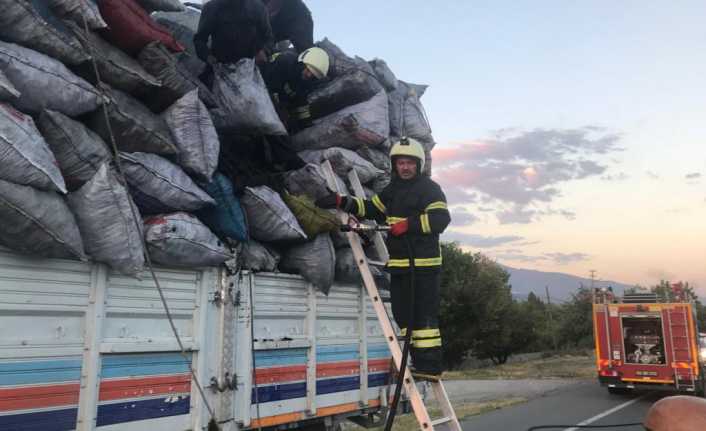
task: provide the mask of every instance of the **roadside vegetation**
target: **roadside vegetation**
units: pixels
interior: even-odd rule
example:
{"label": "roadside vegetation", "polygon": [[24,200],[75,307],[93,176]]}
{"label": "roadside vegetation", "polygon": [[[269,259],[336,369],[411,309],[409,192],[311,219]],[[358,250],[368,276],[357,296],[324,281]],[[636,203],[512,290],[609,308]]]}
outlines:
{"label": "roadside vegetation", "polygon": [[[496,365],[506,364],[512,355],[536,352],[556,352],[558,359],[545,358],[522,365],[509,365],[496,369],[463,371],[469,375],[496,375],[501,372],[509,375],[535,372],[543,373],[555,366],[559,366],[556,377],[583,377],[587,371],[583,368],[576,371],[576,376],[571,375],[571,365],[579,367],[591,363],[590,359],[565,355],[569,352],[593,351],[592,324],[592,293],[589,288],[579,287],[568,301],[560,304],[546,302],[532,292],[524,301],[512,297],[508,273],[498,264],[480,253],[467,253],[454,243],[444,243],[441,247],[444,261],[441,291],[440,326],[443,336],[444,359],[448,370],[459,370],[468,358],[492,361]],[[700,328],[706,327],[706,308],[699,301],[692,288],[686,284],[686,292],[697,304]],[[668,280],[647,289],[667,299],[671,293]],[[523,367],[527,367],[527,371],[519,371]]]}
{"label": "roadside vegetation", "polygon": [[595,359],[591,352],[582,353],[562,354],[554,356],[549,356],[527,361],[480,368],[468,369],[446,372],[444,378],[449,379],[463,379],[490,380],[499,379],[508,380],[531,379],[586,379],[595,378],[596,372]]}

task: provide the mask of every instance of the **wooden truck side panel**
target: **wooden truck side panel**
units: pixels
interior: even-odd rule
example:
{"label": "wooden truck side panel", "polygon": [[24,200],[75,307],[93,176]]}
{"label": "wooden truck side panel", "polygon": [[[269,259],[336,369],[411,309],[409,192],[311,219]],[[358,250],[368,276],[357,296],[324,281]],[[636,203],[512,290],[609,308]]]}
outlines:
{"label": "wooden truck side panel", "polygon": [[[237,283],[241,305],[238,309],[236,351],[244,352],[254,336],[255,375],[243,375],[235,395],[234,410],[236,422],[247,428],[271,426],[334,415],[344,415],[367,409],[376,410],[384,401],[391,360],[389,351],[367,295],[360,286],[335,285],[328,297],[298,277],[281,274],[249,274]],[[253,360],[252,355],[236,355],[236,370],[248,370]],[[251,304],[254,309],[253,328],[249,327]],[[252,288],[252,304],[249,295]]]}
{"label": "wooden truck side panel", "polygon": [[139,280],[113,273],[103,264],[26,257],[0,248],[0,428],[44,431],[91,430],[171,431],[203,430],[211,418],[190,372],[191,367],[204,389],[206,399],[226,431],[273,425],[293,426],[299,422],[326,418],[330,421],[378,410],[385,399],[391,357],[370,302],[361,286],[334,286],[327,297],[297,276],[282,274],[227,274],[225,269],[185,270],[157,268],[157,274],[185,351],[180,351],[151,276]]}

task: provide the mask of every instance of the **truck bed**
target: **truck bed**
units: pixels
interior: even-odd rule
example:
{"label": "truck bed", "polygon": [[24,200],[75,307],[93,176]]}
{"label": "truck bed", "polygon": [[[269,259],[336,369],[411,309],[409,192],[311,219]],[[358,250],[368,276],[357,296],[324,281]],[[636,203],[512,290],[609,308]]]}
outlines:
{"label": "truck bed", "polygon": [[232,277],[223,269],[188,270],[156,268],[185,352],[180,351],[151,278],[139,280],[112,273],[105,265],[75,261],[35,259],[0,248],[0,429],[46,430],[132,430],[169,431],[204,429],[210,418],[191,376],[190,367],[194,370],[224,430],[295,423],[324,417],[341,418],[379,409],[389,373],[390,357],[370,303],[360,286],[334,286],[327,298],[299,277],[290,275],[240,273]]}

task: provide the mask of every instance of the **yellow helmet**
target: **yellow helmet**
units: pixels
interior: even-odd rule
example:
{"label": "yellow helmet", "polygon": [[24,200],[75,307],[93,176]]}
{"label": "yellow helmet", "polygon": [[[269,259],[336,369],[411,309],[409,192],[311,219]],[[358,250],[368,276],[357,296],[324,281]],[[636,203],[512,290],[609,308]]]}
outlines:
{"label": "yellow helmet", "polygon": [[304,51],[299,55],[298,60],[306,65],[313,75],[318,79],[322,79],[328,76],[330,64],[330,59],[328,53],[322,49],[315,46]]}
{"label": "yellow helmet", "polygon": [[398,142],[393,145],[390,151],[390,156],[391,160],[398,156],[404,156],[419,159],[419,175],[424,170],[425,164],[425,153],[422,144],[418,141],[412,138],[402,137]]}

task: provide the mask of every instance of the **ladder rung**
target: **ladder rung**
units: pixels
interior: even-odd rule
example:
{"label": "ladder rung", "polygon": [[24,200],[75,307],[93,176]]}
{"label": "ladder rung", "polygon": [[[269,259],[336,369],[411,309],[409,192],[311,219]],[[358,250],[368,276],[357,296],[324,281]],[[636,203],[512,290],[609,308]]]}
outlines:
{"label": "ladder rung", "polygon": [[446,417],[438,419],[432,421],[432,426],[435,427],[435,426],[439,425],[453,421],[453,419],[449,417]]}
{"label": "ladder rung", "polygon": [[387,264],[381,261],[377,261],[368,259],[368,263],[369,265],[378,266],[384,266]]}

